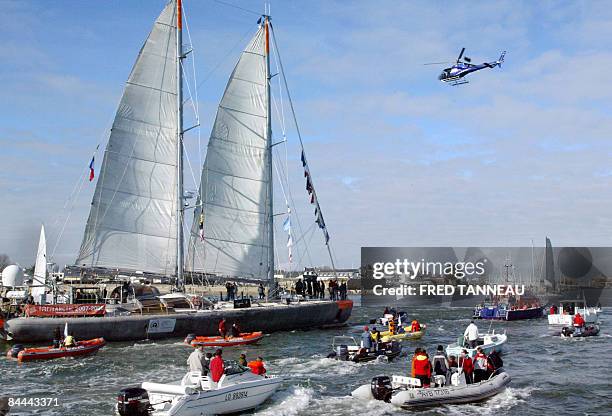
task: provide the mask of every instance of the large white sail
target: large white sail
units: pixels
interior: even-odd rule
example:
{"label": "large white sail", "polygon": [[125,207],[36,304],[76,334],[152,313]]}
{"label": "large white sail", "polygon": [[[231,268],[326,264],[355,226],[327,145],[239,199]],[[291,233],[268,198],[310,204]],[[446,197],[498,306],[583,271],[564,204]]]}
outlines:
{"label": "large white sail", "polygon": [[45,294],[45,287],[47,271],[46,246],[46,239],[44,225],[41,228],[40,236],[35,265],[32,285],[32,289],[31,293],[36,302],[40,302],[40,297]]}
{"label": "large white sail", "polygon": [[158,18],[141,50],[129,77],[115,117],[99,175],[79,255],[76,264],[80,266],[131,269],[172,275],[176,266],[176,212],[177,164],[176,61],[176,1],[170,1]]}
{"label": "large white sail", "polygon": [[262,25],[244,50],[230,78],[219,106],[208,145],[189,244],[186,268],[191,271],[204,272],[236,277],[265,278],[268,268],[268,250],[272,249],[269,245],[268,203],[269,163],[268,159],[266,70],[265,53],[265,30]]}

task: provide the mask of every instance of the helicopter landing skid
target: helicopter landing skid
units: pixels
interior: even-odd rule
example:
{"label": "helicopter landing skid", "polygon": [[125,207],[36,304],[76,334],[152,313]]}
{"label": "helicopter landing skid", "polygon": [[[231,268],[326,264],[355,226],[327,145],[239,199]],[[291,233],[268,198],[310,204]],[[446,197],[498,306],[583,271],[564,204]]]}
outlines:
{"label": "helicopter landing skid", "polygon": [[459,80],[454,82],[453,81],[450,85],[452,86],[456,86],[466,84],[470,82],[467,80]]}

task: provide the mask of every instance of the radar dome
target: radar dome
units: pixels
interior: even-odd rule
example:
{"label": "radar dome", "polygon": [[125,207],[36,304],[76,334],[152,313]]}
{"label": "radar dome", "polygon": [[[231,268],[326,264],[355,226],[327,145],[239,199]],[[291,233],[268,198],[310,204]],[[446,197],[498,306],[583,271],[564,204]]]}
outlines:
{"label": "radar dome", "polygon": [[2,282],[3,286],[7,287],[24,286],[24,272],[19,266],[15,265],[10,265],[3,269],[2,276]]}

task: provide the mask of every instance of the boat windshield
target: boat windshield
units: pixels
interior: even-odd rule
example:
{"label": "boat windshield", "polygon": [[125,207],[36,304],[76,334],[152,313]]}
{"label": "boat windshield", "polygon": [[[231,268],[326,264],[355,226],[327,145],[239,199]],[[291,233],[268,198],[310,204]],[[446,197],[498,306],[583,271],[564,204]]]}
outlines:
{"label": "boat windshield", "polygon": [[242,366],[235,361],[233,360],[224,360],[225,372],[226,375],[231,375],[240,374],[246,372],[251,370],[247,367]]}
{"label": "boat windshield", "polygon": [[349,336],[335,336],[333,339],[332,346],[347,345],[354,346],[358,346],[357,342],[353,337]]}

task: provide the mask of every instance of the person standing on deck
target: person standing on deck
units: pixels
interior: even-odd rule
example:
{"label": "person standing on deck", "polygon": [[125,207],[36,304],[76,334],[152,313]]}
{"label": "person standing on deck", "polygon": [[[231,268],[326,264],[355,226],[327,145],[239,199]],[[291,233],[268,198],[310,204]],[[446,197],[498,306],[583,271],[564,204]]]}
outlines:
{"label": "person standing on deck", "polygon": [[472,320],[466,329],[464,333],[464,338],[465,342],[467,342],[470,349],[474,349],[477,345],[477,341],[479,337],[478,327],[475,324],[473,320]]}
{"label": "person standing on deck", "polygon": [[210,381],[211,379],[210,385],[211,389],[217,389],[217,384],[223,375],[225,370],[224,363],[222,356],[222,349],[217,349],[214,357],[210,362]]}
{"label": "person standing on deck", "polygon": [[466,384],[473,384],[473,372],[474,370],[473,361],[468,354],[467,350],[463,349],[461,353],[459,361],[459,365],[463,371],[465,376]]}
{"label": "person standing on deck", "polygon": [[487,376],[487,357],[484,353],[481,347],[477,347],[477,353],[474,359],[474,382],[477,383],[486,380]]}
{"label": "person standing on deck", "polygon": [[204,374],[204,369],[203,362],[205,358],[203,351],[204,351],[204,345],[200,345],[195,348],[193,352],[188,357],[187,363],[189,367],[189,371],[198,371]]}

